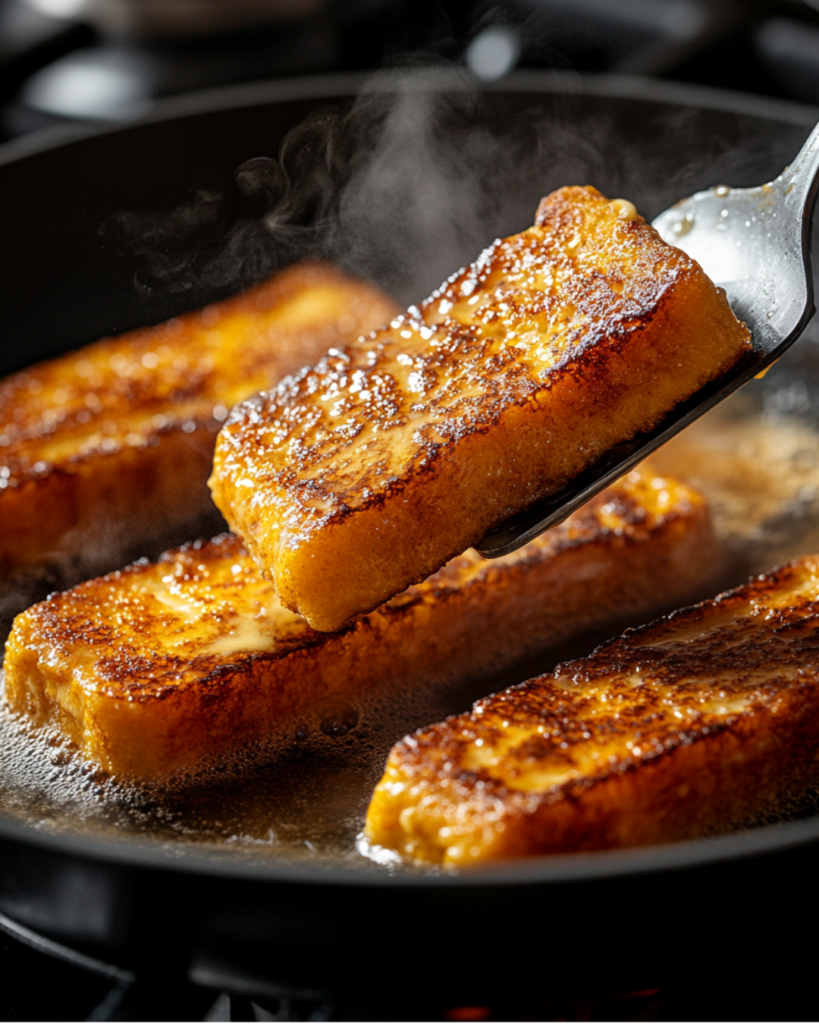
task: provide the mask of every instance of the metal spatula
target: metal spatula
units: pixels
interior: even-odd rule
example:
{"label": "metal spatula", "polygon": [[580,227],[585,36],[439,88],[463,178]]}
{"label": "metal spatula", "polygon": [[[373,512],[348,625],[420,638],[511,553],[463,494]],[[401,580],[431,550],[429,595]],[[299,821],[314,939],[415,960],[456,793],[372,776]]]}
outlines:
{"label": "metal spatula", "polygon": [[725,289],[734,314],[748,326],[757,358],[734,375],[707,387],[674,409],[656,429],[619,446],[557,494],[543,500],[490,532],[476,548],[486,557],[504,556],[562,520],[697,418],[773,363],[797,340],[815,311],[810,258],[810,229],[819,180],[819,128],[818,124],[792,164],[771,183],[741,190],[719,185],[685,199],[660,214],[652,223],[664,240],[693,256],[716,284]]}

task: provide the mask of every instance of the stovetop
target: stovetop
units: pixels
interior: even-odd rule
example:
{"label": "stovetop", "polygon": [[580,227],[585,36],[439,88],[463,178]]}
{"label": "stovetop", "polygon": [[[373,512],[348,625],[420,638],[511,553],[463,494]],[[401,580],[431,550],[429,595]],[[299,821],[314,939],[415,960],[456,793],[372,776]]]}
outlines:
{"label": "stovetop", "polygon": [[250,998],[247,994],[209,989],[176,976],[142,978],[109,969],[75,955],[63,960],[57,947],[36,949],[5,931],[0,920],[0,961],[3,965],[0,1004],[0,1020],[7,1021],[404,1021],[490,1022],[495,1021],[598,1021],[815,1020],[818,1007],[812,978],[772,976],[762,965],[749,964],[746,977],[720,977],[718,965],[693,965],[689,975],[643,991],[614,993],[604,998],[536,1002],[525,1006],[515,1003],[512,992],[508,1004],[489,1006],[438,1006],[424,1001],[423,991],[404,989],[391,1005],[369,1003],[364,992],[360,1001],[298,996],[276,999]]}
{"label": "stovetop", "polygon": [[749,964],[746,977],[720,977],[717,964],[693,966],[689,975],[643,991],[614,993],[606,997],[518,1005],[510,992],[509,1004],[490,1006],[437,1006],[424,1001],[423,991],[403,990],[391,1005],[368,1003],[364,992],[360,1001],[294,997],[274,1000],[251,998],[247,994],[208,989],[176,976],[141,978],[112,972],[79,957],[67,960],[32,947],[3,931],[0,921],[0,958],[3,968],[0,1020],[7,1021],[370,1021],[599,1021],[816,1020],[817,1002],[812,978],[771,976],[760,964]]}
{"label": "stovetop", "polygon": [[[516,67],[554,68],[655,76],[819,104],[819,0],[812,3],[717,0],[518,0],[504,3],[378,0],[350,5],[327,3],[320,14],[286,23],[203,37],[194,34],[157,37],[108,31],[90,18],[70,16],[83,5],[61,0],[0,0],[0,141],[51,124],[80,119],[114,121],[163,96],[235,82],[303,73],[369,69],[412,56],[466,63],[479,78],[497,79]],[[208,1020],[212,1021],[435,1020],[462,1021],[523,1020],[644,1020],[815,1019],[817,1009],[811,979],[770,977],[753,964],[744,978],[721,978],[717,968],[657,979],[657,988],[612,994],[606,999],[528,1005],[436,1007],[425,1003],[423,990],[405,991],[389,1006],[335,1001],[331,998],[258,1000],[193,984],[184,977],[135,977],[78,956],[0,923],[0,1020]],[[121,98],[107,104],[82,87],[83,73],[99,93],[107,68],[120,70]]]}

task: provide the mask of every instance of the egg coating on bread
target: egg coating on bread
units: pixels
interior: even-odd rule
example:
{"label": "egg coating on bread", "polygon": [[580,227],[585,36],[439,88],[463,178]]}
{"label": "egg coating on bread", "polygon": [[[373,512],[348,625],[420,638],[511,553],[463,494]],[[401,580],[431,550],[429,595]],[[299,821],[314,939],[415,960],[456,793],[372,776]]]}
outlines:
{"label": "egg coating on bread", "polygon": [[667,412],[750,353],[747,329],[734,318],[725,298],[691,258],[668,244],[621,202],[610,202],[592,188],[563,188],[542,201],[534,228],[491,245],[473,265],[453,275],[433,296],[372,335],[340,349],[267,393],[238,405],[218,437],[211,486],[215,502],[277,590],[282,603],[303,615],[316,630],[334,630],[428,575],[512,515],[556,491],[618,444],[654,427]]}

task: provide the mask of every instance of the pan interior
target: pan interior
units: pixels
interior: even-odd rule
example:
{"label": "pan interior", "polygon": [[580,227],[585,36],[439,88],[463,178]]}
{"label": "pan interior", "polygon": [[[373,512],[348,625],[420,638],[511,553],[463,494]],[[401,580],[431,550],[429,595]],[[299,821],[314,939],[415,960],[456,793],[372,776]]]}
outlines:
{"label": "pan interior", "polygon": [[[539,196],[565,183],[593,183],[609,194],[631,197],[649,218],[674,199],[719,180],[745,186],[771,177],[797,148],[806,128],[732,112],[608,96],[507,91],[481,98],[469,116],[483,143],[469,151],[479,164],[472,177],[474,200],[443,225],[444,239],[423,209],[423,191],[412,191],[415,212],[401,208],[403,176],[380,207],[382,217],[395,212],[388,231],[404,237],[374,260],[359,229],[341,231],[330,254],[350,269],[368,275],[406,302],[417,300],[492,239],[526,226]],[[408,731],[462,710],[480,696],[552,668],[558,661],[587,652],[609,634],[585,637],[490,679],[464,681],[448,689],[400,695],[387,706],[361,706],[358,726],[345,736],[314,736],[287,759],[241,772],[213,773],[202,784],[124,789],[94,773],[54,736],[31,735],[22,722],[0,716],[0,815],[50,833],[131,837],[177,850],[196,849],[277,861],[314,860],[365,864],[356,841],[370,795],[391,744]],[[103,162],[90,168],[83,190],[82,224],[57,228],[48,258],[35,273],[38,237],[69,199],[71,180],[37,196],[18,204],[11,221],[19,246],[13,268],[23,284],[8,300],[16,348],[3,354],[7,367],[207,301],[245,282],[242,274],[181,294],[154,282],[139,302],[133,295],[134,254],[123,250],[113,257],[98,229],[113,214],[142,207],[158,217],[178,203],[184,190],[176,180],[163,194],[153,179],[146,192],[132,172],[123,174],[120,189],[109,186],[138,148],[187,145],[184,164],[189,170],[212,161],[220,114],[189,117],[175,141],[166,124],[142,126],[87,141]],[[724,556],[717,578],[704,583],[702,598],[792,557],[819,551],[819,332],[810,327],[801,341],[764,380],[756,381],[661,450],[653,462],[700,487],[710,500]],[[217,160],[225,174],[249,156],[276,152],[280,135],[310,111],[310,104],[276,104],[243,112],[245,134],[229,134]],[[30,158],[35,181],[82,156],[68,146]],[[32,281],[55,297],[48,311],[32,300]],[[814,814],[811,802],[781,811],[784,818]],[[411,216],[422,216],[429,238],[412,227]],[[441,125],[434,121],[420,140],[428,142]],[[0,256],[10,257],[13,243],[0,241]],[[446,267],[430,257],[438,249],[446,252]],[[12,179],[21,169],[10,164],[0,170]],[[107,185],[94,192],[101,166]],[[430,116],[428,97],[415,112]],[[511,157],[524,161],[516,170],[508,163]],[[441,188],[440,174],[427,187]]]}
{"label": "pan interior", "polygon": [[[0,716],[0,812],[44,831],[137,839],[255,857],[360,862],[367,849],[358,841],[368,801],[391,744],[409,731],[466,709],[474,699],[552,668],[559,660],[584,654],[617,630],[581,637],[563,648],[550,650],[495,677],[463,681],[450,687],[393,694],[388,704],[361,705],[357,727],[342,737],[312,733],[295,752],[272,763],[212,773],[197,781],[175,786],[122,787],[83,764],[56,734],[35,733],[9,715]],[[819,408],[819,341],[808,337],[774,371],[698,422],[660,451],[654,462],[664,472],[678,474],[702,489],[709,498],[723,554],[718,575],[703,583],[703,598],[795,556],[819,551],[819,436],[813,419]],[[798,806],[782,808],[781,820],[815,813],[812,800]]]}

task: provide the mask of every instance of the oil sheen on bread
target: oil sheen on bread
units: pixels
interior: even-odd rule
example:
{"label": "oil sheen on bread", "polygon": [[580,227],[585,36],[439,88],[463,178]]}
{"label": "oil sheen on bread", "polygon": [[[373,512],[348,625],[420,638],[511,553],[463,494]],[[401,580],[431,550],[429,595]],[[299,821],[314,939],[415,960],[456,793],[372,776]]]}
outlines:
{"label": "oil sheen on bread", "polygon": [[62,729],[88,759],[119,778],[154,779],[196,771],[240,755],[275,756],[329,720],[354,725],[363,698],[393,695],[405,687],[432,686],[492,674],[527,655],[587,631],[643,619],[661,604],[670,608],[691,596],[714,561],[714,542],[708,506],[695,490],[646,469],[634,471],[554,530],[512,555],[489,563],[470,552],[337,634],[319,633],[281,604],[235,535],[198,542],[49,598],[18,616],[5,652],[6,696],[11,707],[38,725]]}
{"label": "oil sheen on bread", "polygon": [[418,732],[394,746],[369,808],[365,831],[370,841],[418,862],[467,867],[506,857],[615,848],[693,838],[735,827],[773,811],[819,781],[819,556],[805,557],[715,598],[631,631],[599,647],[590,657],[560,665],[556,671],[477,702],[472,711]]}
{"label": "oil sheen on bread", "polygon": [[71,354],[36,365],[0,382],[0,615],[43,576],[51,588],[119,566],[136,556],[197,535],[203,527],[220,529],[206,486],[216,432],[233,404],[314,360],[334,345],[344,344],[386,322],[396,311],[392,303],[372,286],[350,279],[329,265],[299,264],[238,296],[158,325],[93,344]]}
{"label": "oil sheen on bread", "polygon": [[667,244],[623,201],[609,201],[593,188],[561,188],[541,202],[534,228],[491,245],[473,265],[455,274],[434,295],[371,336],[339,350],[265,394],[238,405],[219,435],[211,484],[215,502],[274,585],[284,605],[302,614],[316,630],[333,630],[427,576],[507,518],[561,488],[615,445],[653,427],[674,407],[750,353],[748,330],[733,316],[725,298],[690,257]]}

